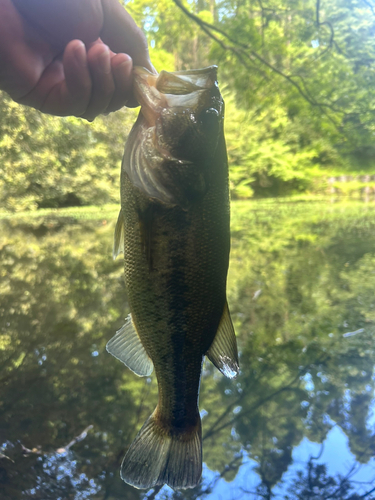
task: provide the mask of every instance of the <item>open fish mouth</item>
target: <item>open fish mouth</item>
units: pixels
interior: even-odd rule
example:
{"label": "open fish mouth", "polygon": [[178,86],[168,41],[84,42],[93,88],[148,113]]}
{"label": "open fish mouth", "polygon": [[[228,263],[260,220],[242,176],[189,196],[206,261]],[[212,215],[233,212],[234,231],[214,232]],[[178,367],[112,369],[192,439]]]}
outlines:
{"label": "open fish mouth", "polygon": [[224,103],[217,85],[217,66],[202,69],[170,73],[165,71],[156,75],[141,67],[134,67],[134,94],[141,106],[141,111],[127,142],[123,163],[123,167],[132,183],[148,196],[165,204],[176,205],[186,209],[204,196],[208,190],[210,181],[208,167],[215,153],[219,137],[222,133],[224,110]]}
{"label": "open fish mouth", "polygon": [[135,67],[133,72],[134,78],[134,93],[137,100],[141,106],[141,112],[150,126],[155,125],[156,119],[161,113],[163,109],[176,107],[181,108],[185,108],[198,113],[206,106],[210,96],[210,90],[217,85],[217,66],[211,66],[206,68],[194,70],[174,72],[161,71],[159,75],[152,74],[143,67]]}

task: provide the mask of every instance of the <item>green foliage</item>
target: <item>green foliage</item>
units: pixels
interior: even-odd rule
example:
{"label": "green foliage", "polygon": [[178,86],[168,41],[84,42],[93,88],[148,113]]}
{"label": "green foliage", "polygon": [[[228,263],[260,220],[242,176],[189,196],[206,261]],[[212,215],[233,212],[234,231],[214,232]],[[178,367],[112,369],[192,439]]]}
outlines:
{"label": "green foliage", "polygon": [[[327,189],[326,178],[343,174],[370,174],[375,164],[374,132],[375,90],[375,41],[373,35],[375,23],[375,11],[368,2],[360,0],[336,0],[317,3],[313,0],[262,0],[221,0],[198,0],[182,3],[178,0],[126,0],[126,7],[147,35],[151,49],[151,57],[157,70],[178,70],[215,64],[219,65],[219,82],[227,100],[226,129],[232,195],[234,199],[294,194],[307,191],[321,192]],[[118,201],[118,172],[125,140],[136,115],[133,110],[121,110],[107,117],[97,118],[92,124],[73,118],[53,118],[15,104],[0,94],[0,207],[12,211],[50,207],[109,203]],[[357,180],[357,186],[339,186],[341,194],[350,194],[361,187]]]}
{"label": "green foliage", "polygon": [[77,118],[60,118],[44,115],[32,109],[18,105],[10,100],[5,94],[0,94],[0,193],[1,207],[11,211],[49,207],[111,203],[119,201],[118,179],[120,163],[125,139],[136,116],[133,110],[122,110],[116,114],[98,118],[92,125]]}
{"label": "green foliage", "polygon": [[[364,172],[374,167],[375,151],[373,144],[375,97],[373,64],[375,49],[373,34],[375,16],[370,4],[365,2],[337,0],[318,4],[314,0],[291,2],[246,0],[242,2],[228,0],[214,4],[214,25],[203,25],[211,41],[211,50],[207,59],[208,63],[219,63],[221,80],[230,90],[240,114],[242,110],[250,111],[245,119],[240,120],[241,130],[237,127],[237,134],[248,139],[237,138],[235,147],[242,143],[241,165],[237,162],[230,164],[233,174],[232,181],[240,196],[249,195],[252,189],[257,195],[282,194],[313,187],[312,178],[350,171]],[[186,9],[196,15],[206,3],[192,2]],[[229,115],[227,123],[232,120],[234,131],[239,121]],[[198,26],[200,22],[198,15],[195,20]],[[253,167],[249,168],[249,158]],[[255,122],[258,128],[254,131]]]}
{"label": "green foliage", "polygon": [[268,109],[257,113],[239,109],[235,104],[233,97],[228,95],[226,102],[226,134],[228,157],[230,168],[230,185],[233,198],[249,198],[253,193],[265,195],[281,195],[306,190],[311,184],[316,172],[316,165],[317,147],[321,146],[322,141],[316,138],[316,144],[303,148],[298,147],[299,138],[298,127],[290,126],[289,120],[282,108]]}

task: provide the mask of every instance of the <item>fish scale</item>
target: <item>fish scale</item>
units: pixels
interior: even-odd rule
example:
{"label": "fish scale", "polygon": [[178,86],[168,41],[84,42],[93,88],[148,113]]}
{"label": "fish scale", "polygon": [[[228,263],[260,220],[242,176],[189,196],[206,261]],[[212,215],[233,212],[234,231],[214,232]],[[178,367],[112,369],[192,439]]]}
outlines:
{"label": "fish scale", "polygon": [[[158,77],[141,68],[135,70],[135,93],[141,105],[140,115],[127,140],[121,174],[121,210],[115,232],[114,256],[124,249],[124,277],[131,315],[124,326],[107,345],[107,350],[139,375],[149,374],[153,364],[158,382],[159,401],[156,409],[143,426],[128,450],[121,467],[121,479],[141,489],[166,483],[175,488],[195,487],[200,480],[202,468],[202,442],[198,400],[202,363],[205,354],[226,376],[233,377],[238,373],[238,360],[235,336],[226,300],[226,283],[230,247],[228,171],[223,125],[224,105],[216,83],[216,67],[170,74],[163,71]],[[177,95],[170,95],[175,88]]]}

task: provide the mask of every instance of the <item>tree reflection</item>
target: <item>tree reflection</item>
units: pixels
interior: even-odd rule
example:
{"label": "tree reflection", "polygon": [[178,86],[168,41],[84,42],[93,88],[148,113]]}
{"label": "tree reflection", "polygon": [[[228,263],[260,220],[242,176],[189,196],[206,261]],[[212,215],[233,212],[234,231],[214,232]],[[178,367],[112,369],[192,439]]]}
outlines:
{"label": "tree reflection", "polygon": [[[284,477],[293,460],[293,451],[304,438],[322,444],[333,425],[339,426],[348,437],[350,449],[356,459],[355,467],[368,462],[375,452],[375,434],[367,423],[373,399],[375,254],[373,212],[350,207],[345,211],[311,207],[257,205],[260,209],[249,211],[248,205],[235,204],[233,220],[233,238],[229,290],[229,298],[240,346],[241,374],[235,382],[226,380],[207,361],[204,366],[200,398],[204,435],[204,460],[209,470],[199,487],[183,492],[155,489],[147,498],[205,499],[220,488],[222,480],[231,481],[237,498],[276,498],[272,492]],[[27,498],[88,498],[93,499],[144,498],[145,494],[123,483],[119,477],[119,467],[126,449],[140,426],[155,407],[157,392],[155,381],[140,379],[105,353],[105,343],[121,325],[127,311],[121,260],[114,262],[110,259],[113,225],[103,220],[76,221],[50,219],[29,221],[3,221],[0,251],[1,336],[0,341],[0,452],[0,484],[6,499]],[[329,474],[324,464],[311,458],[289,481],[284,500],[330,498],[349,500],[371,497],[372,483],[361,486],[361,497],[351,479]],[[260,482],[253,491],[240,481],[238,473],[250,460]],[[89,425],[93,426],[87,437],[62,453],[57,452]],[[36,452],[25,455],[21,445]]]}

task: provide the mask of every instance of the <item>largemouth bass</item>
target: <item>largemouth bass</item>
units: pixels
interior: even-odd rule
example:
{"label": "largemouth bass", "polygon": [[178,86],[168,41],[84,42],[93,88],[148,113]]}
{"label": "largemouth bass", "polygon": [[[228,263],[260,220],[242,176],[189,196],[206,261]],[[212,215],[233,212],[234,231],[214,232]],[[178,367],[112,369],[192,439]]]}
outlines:
{"label": "largemouth bass", "polygon": [[141,106],[141,111],[126,144],[121,173],[121,209],[115,231],[114,257],[124,250],[125,283],[131,312],[124,325],[107,344],[107,350],[140,376],[150,375],[154,366],[158,383],[159,399],[156,409],[143,426],[128,450],[121,466],[121,478],[137,488],[148,488],[166,483],[173,488],[187,488],[197,486],[202,470],[202,444],[198,397],[203,356],[207,356],[225,376],[234,377],[239,372],[236,340],[226,300],[226,284],[230,246],[228,172],[226,149],[223,129],[224,103],[217,85],[217,67],[204,69],[155,75],[142,68],[134,68],[135,95]]}

